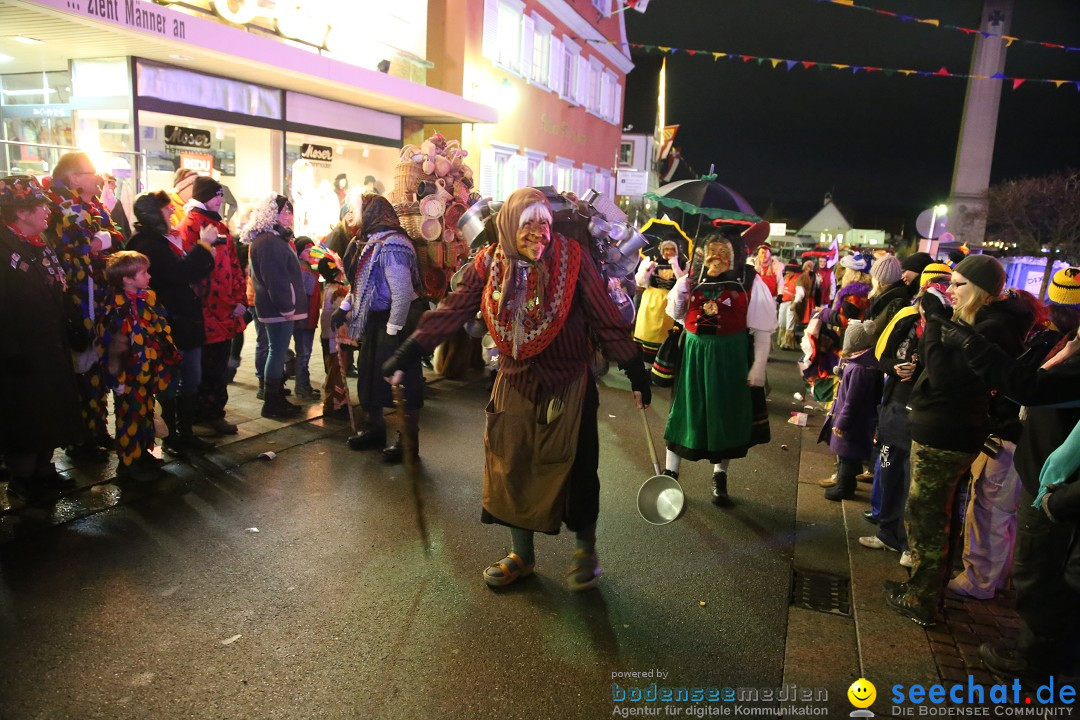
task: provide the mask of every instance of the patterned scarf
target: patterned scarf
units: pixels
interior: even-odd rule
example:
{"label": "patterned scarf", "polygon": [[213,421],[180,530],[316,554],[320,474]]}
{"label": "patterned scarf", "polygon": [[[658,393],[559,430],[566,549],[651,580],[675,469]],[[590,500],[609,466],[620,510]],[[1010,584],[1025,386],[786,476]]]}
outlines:
{"label": "patterned scarf", "polygon": [[[537,264],[508,258],[501,244],[477,254],[477,272],[488,274],[481,302],[482,313],[490,333],[501,353],[519,360],[537,355],[546,348],[563,327],[573,301],[582,252],[578,244],[554,233],[551,243]],[[512,288],[510,298],[504,294],[507,287]]]}
{"label": "patterned scarf", "polygon": [[[63,269],[58,258],[53,250],[37,236],[26,236],[13,225],[7,225],[8,229],[12,232],[17,241],[24,243],[30,248],[29,252],[31,256],[37,256],[37,262],[48,275],[50,284],[59,285],[62,291],[66,290],[66,281]],[[11,256],[13,265],[17,266],[22,257],[15,253]]]}
{"label": "patterned scarf", "polygon": [[139,290],[133,293],[117,292],[112,295],[102,322],[98,326],[99,354],[104,355],[114,338],[123,337],[128,339],[128,349],[116,375],[108,378],[112,387],[121,392],[148,386],[152,392],[163,392],[170,384],[171,367],[179,362],[180,358],[171,336],[171,329],[165,317],[157,312],[155,292],[148,290]]}

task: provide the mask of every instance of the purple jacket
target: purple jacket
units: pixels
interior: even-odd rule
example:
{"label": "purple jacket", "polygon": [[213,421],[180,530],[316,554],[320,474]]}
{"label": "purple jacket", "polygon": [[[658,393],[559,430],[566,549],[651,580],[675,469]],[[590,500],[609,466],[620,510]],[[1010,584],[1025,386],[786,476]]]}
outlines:
{"label": "purple jacket", "polygon": [[[873,441],[877,420],[877,407],[881,400],[883,379],[872,350],[868,350],[859,355],[841,360],[839,374],[841,378],[838,391],[823,432],[828,432],[828,442],[831,451],[841,458],[860,459],[867,460],[873,456]],[[844,432],[841,438],[830,431],[834,427]]]}

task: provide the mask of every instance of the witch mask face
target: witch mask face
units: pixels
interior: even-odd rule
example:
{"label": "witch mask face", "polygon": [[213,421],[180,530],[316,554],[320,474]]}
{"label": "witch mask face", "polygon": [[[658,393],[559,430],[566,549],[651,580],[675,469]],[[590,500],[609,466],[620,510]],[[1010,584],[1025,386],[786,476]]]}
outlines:
{"label": "witch mask face", "polygon": [[731,265],[733,252],[730,244],[723,242],[710,242],[706,248],[704,262],[707,274],[714,277],[719,275],[728,270]]}
{"label": "witch mask face", "polygon": [[[542,256],[551,239],[551,229],[550,218],[546,212],[546,207],[533,205],[522,213],[520,224],[516,236],[516,249],[521,257],[535,262]],[[541,212],[529,212],[538,207]]]}

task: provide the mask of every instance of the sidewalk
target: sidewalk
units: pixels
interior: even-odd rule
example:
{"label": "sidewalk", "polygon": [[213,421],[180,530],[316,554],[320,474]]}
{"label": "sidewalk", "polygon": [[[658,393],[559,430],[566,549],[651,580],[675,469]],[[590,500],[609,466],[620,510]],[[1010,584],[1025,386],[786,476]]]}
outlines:
{"label": "sidewalk", "polygon": [[[896,684],[966,683],[969,674],[975,683],[990,684],[1003,681],[992,676],[978,656],[978,646],[984,642],[1009,641],[1017,636],[1021,622],[1014,609],[1012,590],[1001,593],[992,600],[980,601],[947,594],[946,608],[935,627],[924,629],[885,606],[883,584],[885,580],[905,581],[909,572],[899,564],[899,553],[867,549],[858,544],[858,537],[873,534],[875,529],[861,514],[869,508],[870,485],[859,483],[856,499],[837,503],[825,500],[817,481],[834,473],[835,457],[816,440],[824,421],[824,413],[814,410],[800,436],[801,440],[795,571],[819,572],[850,579],[850,617],[835,613],[826,620],[800,618],[801,614],[815,612],[793,606],[789,629],[789,657],[803,652],[835,674],[846,667],[853,681],[861,676],[876,684],[879,699],[873,708],[879,717],[889,706],[885,690]],[[785,681],[810,684],[815,668],[788,662]],[[803,410],[802,403],[787,398],[792,411]],[[835,553],[837,543],[846,544],[846,553]],[[848,566],[839,561],[846,556]]]}
{"label": "sidewalk", "polygon": [[[304,412],[292,419],[278,420],[261,417],[262,401],[256,398],[258,384],[254,369],[255,331],[253,323],[246,330],[241,363],[233,383],[229,385],[229,399],[226,410],[228,420],[238,426],[237,434],[229,436],[203,437],[216,445],[215,449],[201,457],[194,457],[190,464],[175,461],[157,445],[154,455],[167,461],[165,477],[150,485],[118,482],[116,475],[117,460],[113,454],[106,463],[73,463],[60,448],[55,454],[54,462],[59,473],[74,482],[74,486],[46,506],[27,507],[21,501],[8,497],[5,482],[0,499],[0,543],[20,535],[87,516],[139,496],[169,490],[172,486],[206,475],[224,473],[269,451],[277,452],[335,433],[341,433],[343,438],[349,431],[348,422],[323,420],[321,401],[305,403],[292,396],[290,400],[304,407]],[[310,364],[312,387],[322,387],[325,378],[320,347],[315,347]],[[114,431],[110,409],[110,433]]]}

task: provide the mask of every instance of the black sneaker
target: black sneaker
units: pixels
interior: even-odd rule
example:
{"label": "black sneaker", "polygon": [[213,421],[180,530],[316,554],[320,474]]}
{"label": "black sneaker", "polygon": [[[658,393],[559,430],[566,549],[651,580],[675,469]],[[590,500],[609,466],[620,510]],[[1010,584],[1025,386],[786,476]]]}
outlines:
{"label": "black sneaker", "polygon": [[931,627],[936,625],[936,612],[932,611],[926,611],[918,607],[906,599],[905,593],[901,591],[886,593],[886,604],[904,617],[906,617],[922,627]]}

